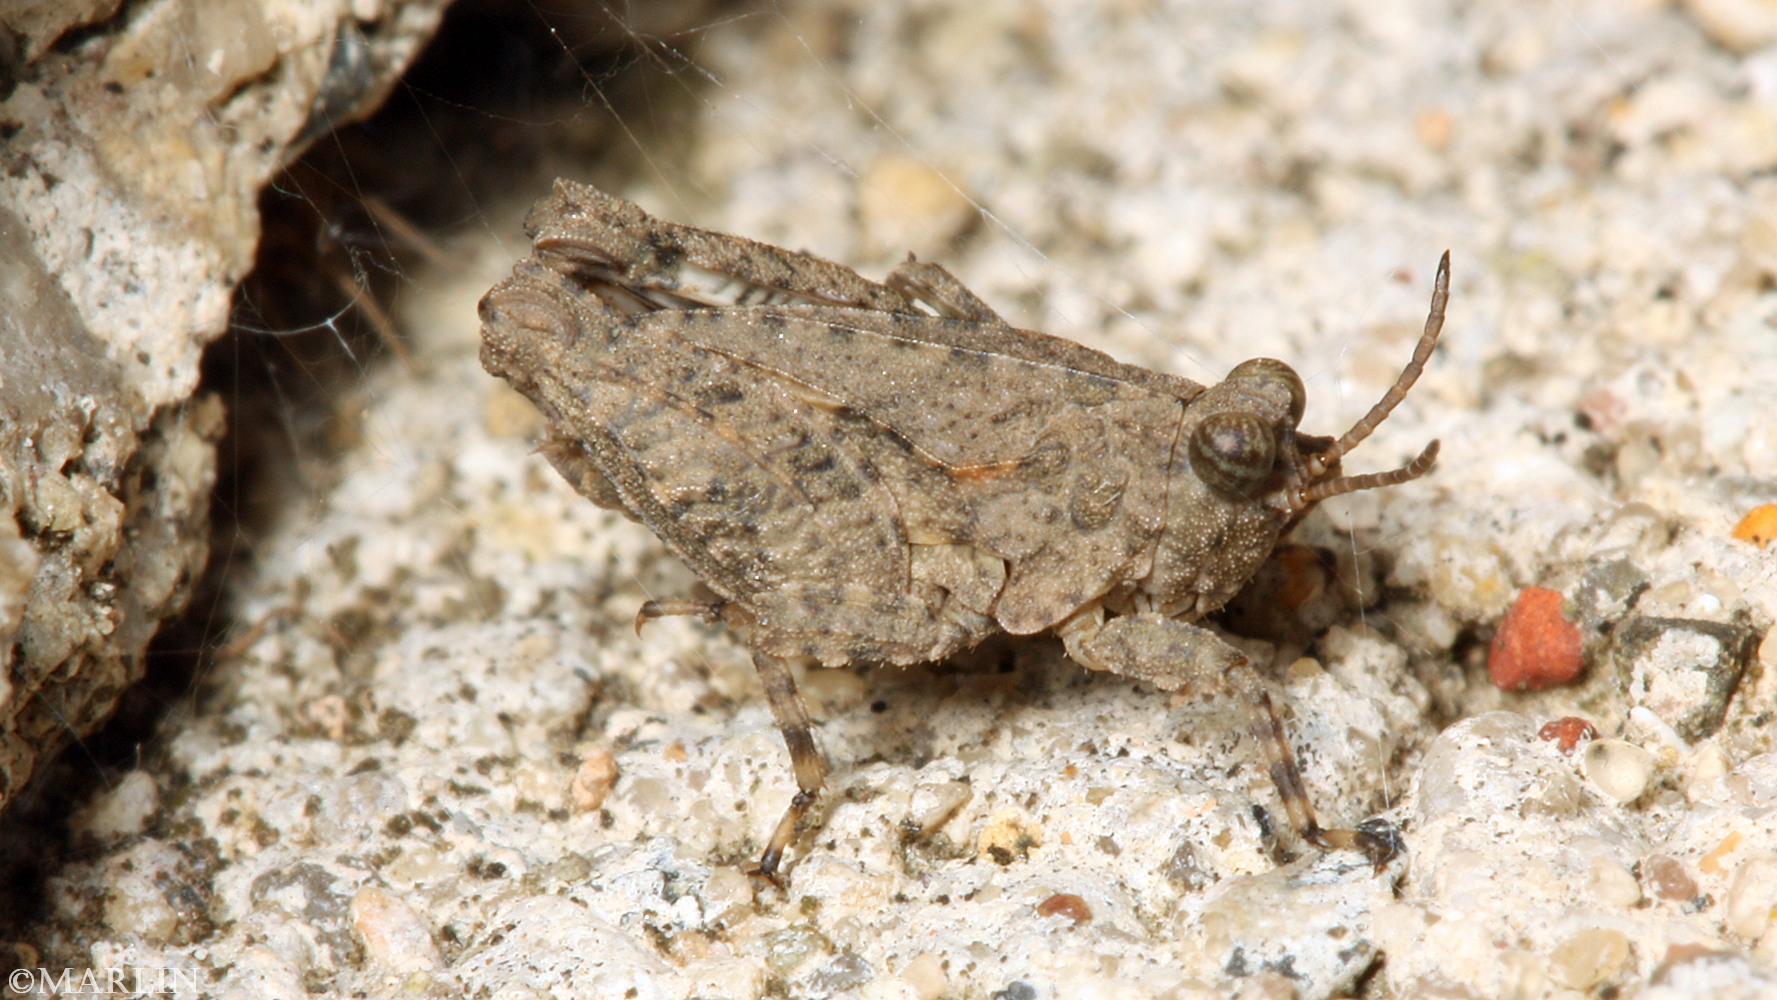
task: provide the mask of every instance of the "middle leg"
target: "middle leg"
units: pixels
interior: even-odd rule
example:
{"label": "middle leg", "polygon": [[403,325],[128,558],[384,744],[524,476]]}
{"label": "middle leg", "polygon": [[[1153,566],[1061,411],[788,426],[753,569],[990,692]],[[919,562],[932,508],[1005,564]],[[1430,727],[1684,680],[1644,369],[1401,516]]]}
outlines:
{"label": "middle leg", "polygon": [[823,755],[814,742],[810,720],[787,661],[762,653],[755,653],[754,660],[774,717],[786,743],[798,789],[773,832],[756,869],[751,873],[781,886],[777,873],[784,853],[795,835],[798,823],[814,804],[824,784],[828,766]]}

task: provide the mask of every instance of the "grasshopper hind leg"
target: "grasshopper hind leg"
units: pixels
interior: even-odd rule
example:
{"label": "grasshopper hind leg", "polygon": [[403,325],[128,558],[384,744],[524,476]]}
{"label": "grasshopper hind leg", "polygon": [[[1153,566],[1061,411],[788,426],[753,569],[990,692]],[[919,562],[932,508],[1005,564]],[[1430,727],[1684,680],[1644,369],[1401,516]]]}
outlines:
{"label": "grasshopper hind leg", "polygon": [[[811,721],[787,661],[761,652],[755,652],[753,658],[767,701],[787,747],[798,789],[773,832],[757,866],[748,873],[782,887],[778,872],[785,852],[795,837],[799,823],[817,801],[829,769],[826,759],[814,741]],[[638,632],[646,622],[669,616],[691,616],[708,623],[722,622],[746,628],[751,619],[740,606],[726,601],[676,600],[649,600],[639,609],[635,623]]]}
{"label": "grasshopper hind leg", "polygon": [[824,756],[815,744],[806,707],[797,689],[788,662],[762,653],[755,653],[754,660],[770,707],[787,746],[798,789],[772,834],[756,868],[750,873],[781,886],[778,870],[785,852],[795,836],[798,824],[814,804],[824,784],[828,769]]}

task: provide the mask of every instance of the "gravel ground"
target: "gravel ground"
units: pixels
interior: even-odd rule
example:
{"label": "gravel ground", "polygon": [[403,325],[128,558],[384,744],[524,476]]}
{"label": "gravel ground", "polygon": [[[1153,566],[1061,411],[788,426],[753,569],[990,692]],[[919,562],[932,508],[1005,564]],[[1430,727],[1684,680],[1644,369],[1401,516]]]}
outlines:
{"label": "gravel ground", "polygon": [[[450,246],[455,271],[415,272],[400,315],[416,364],[387,367],[342,400],[328,494],[287,508],[236,593],[245,632],[150,756],[80,815],[96,849],[55,876],[35,946],[48,963],[199,968],[227,996],[944,997],[1753,997],[1777,995],[1777,555],[1746,519],[1777,492],[1777,8],[1757,3],[989,2],[804,5],[713,20],[678,80],[689,115],[669,130],[630,109],[602,161],[514,170],[508,198],[485,200],[480,239]],[[718,628],[677,619],[630,628],[643,599],[688,595],[693,580],[646,530],[580,500],[536,453],[537,414],[478,367],[474,301],[527,250],[517,220],[557,172],[605,184],[670,218],[832,256],[878,278],[909,252],[943,263],[1012,321],[1202,382],[1255,355],[1287,359],[1308,384],[1307,429],[1339,434],[1379,397],[1412,350],[1441,251],[1455,261],[1445,338],[1419,386],[1346,468],[1391,469],[1438,437],[1443,457],[1426,480],[1329,502],[1296,536],[1331,553],[1341,581],[1309,624],[1252,609],[1229,624],[1275,657],[1312,798],[1334,823],[1383,816],[1402,826],[1408,853],[1382,872],[1337,852],[1277,865],[1253,807],[1278,808],[1237,706],[1225,697],[1176,698],[1072,666],[1051,643],[1021,642],[936,668],[812,671],[801,679],[836,771],[821,828],[798,843],[781,893],[744,876],[794,786],[746,651]],[[1579,678],[1541,691],[1503,691],[1488,678],[1488,646],[1525,587],[1550,589],[1579,633]],[[1544,621],[1515,634],[1531,670],[1572,628]]]}

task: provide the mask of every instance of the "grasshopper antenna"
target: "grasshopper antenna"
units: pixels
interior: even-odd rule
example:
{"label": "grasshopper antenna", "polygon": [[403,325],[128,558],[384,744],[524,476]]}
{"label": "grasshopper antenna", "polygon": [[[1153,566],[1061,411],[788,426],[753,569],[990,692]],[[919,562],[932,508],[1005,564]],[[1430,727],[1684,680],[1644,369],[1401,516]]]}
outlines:
{"label": "grasshopper antenna", "polygon": [[[1326,475],[1341,458],[1369,436],[1404,398],[1420,376],[1435,347],[1443,325],[1448,297],[1450,254],[1446,249],[1439,261],[1430,307],[1422,335],[1411,358],[1393,385],[1369,411],[1329,449],[1311,457],[1306,462],[1308,479],[1312,481]],[[1435,439],[1414,459],[1405,466],[1388,472],[1339,477],[1316,483],[1298,492],[1296,508],[1302,510],[1324,499],[1348,493],[1402,483],[1423,476],[1435,462],[1440,443]]]}

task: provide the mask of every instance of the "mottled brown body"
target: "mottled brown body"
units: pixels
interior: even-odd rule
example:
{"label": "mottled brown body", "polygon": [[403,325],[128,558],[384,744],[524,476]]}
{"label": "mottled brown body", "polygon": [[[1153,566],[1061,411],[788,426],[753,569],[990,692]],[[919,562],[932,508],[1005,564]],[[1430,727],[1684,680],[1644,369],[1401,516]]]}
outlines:
{"label": "mottled brown body", "polygon": [[909,260],[880,285],[821,258],[655,219],[630,203],[564,179],[526,220],[536,251],[482,301],[484,365],[534,401],[550,423],[547,457],[584,496],[650,526],[722,599],[720,603],[650,602],[641,618],[690,612],[726,622],[751,645],[800,786],[758,870],[772,878],[799,819],[816,798],[826,771],[786,661],[914,663],[942,658],[995,633],[1057,632],[1081,665],[1144,680],[1167,691],[1207,681],[1240,691],[1254,708],[1254,728],[1293,825],[1317,845],[1361,848],[1379,861],[1395,848],[1387,836],[1319,829],[1263,678],[1244,657],[1194,620],[1221,607],[1246,582],[1292,524],[1324,497],[1414,479],[1433,464],[1436,442],[1406,468],[1373,476],[1341,477],[1338,461],[1403,398],[1435,344],[1448,288],[1445,256],[1425,334],[1396,387],[1342,440],[1299,434],[1303,385],[1288,365],[1264,358],[1244,363],[1213,387],[1127,365],[1067,340],[1014,329],[940,267]]}

